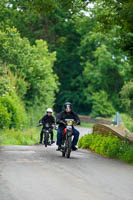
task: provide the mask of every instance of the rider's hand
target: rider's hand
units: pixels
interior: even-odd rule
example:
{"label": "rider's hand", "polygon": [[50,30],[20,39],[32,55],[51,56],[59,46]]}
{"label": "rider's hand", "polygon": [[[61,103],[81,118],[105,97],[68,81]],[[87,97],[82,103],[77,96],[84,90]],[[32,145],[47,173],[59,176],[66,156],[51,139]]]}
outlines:
{"label": "rider's hand", "polygon": [[76,124],[79,125],[80,125],[80,121],[77,121]]}
{"label": "rider's hand", "polygon": [[74,125],[79,125],[81,123],[78,121],[74,121]]}
{"label": "rider's hand", "polygon": [[60,120],[60,124],[61,123],[65,125],[65,122],[62,120]]}

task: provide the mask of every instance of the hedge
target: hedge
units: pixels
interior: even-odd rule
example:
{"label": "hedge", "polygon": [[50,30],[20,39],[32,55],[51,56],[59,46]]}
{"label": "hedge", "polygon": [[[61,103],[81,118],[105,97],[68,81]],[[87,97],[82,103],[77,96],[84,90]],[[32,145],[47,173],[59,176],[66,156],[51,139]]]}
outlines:
{"label": "hedge", "polygon": [[108,156],[110,158],[116,158],[129,163],[133,164],[133,146],[126,140],[121,140],[116,136],[112,136],[111,134],[108,136],[104,136],[101,134],[96,134],[92,133],[94,134],[89,134],[82,137],[81,138],[79,141],[78,146],[79,148],[83,148],[88,149],[88,148],[102,155]]}

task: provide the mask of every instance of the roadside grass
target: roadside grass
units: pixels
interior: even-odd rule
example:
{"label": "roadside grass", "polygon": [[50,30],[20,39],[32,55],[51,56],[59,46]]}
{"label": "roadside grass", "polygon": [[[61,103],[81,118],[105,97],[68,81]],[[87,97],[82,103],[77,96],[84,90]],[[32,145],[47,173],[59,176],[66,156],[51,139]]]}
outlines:
{"label": "roadside grass", "polygon": [[[133,119],[131,117],[124,113],[120,113],[120,115],[122,118],[124,124],[127,129],[131,132],[133,132]],[[84,127],[93,128],[93,127],[95,123],[81,123],[80,127],[81,126]],[[110,117],[110,120],[111,122],[114,117],[113,115],[111,119]]]}
{"label": "roadside grass", "polygon": [[[39,143],[40,139],[40,133],[41,129],[33,127],[34,128],[32,128],[25,130],[18,130],[12,129],[10,130],[8,129],[0,131],[0,145],[33,145]],[[54,140],[56,137],[56,133],[54,130]]]}
{"label": "roadside grass", "polygon": [[121,116],[123,120],[125,126],[129,131],[133,132],[133,119],[126,114],[121,114]]}
{"label": "roadside grass", "polygon": [[133,164],[133,146],[126,140],[121,140],[116,136],[112,136],[111,134],[108,136],[103,136],[103,135],[99,133],[100,134],[88,134],[80,138],[82,139],[79,140],[78,147],[81,148],[90,149],[102,155],[107,156],[110,158],[116,158],[122,161],[127,162],[131,164]]}
{"label": "roadside grass", "polygon": [[94,124],[92,123],[81,123],[80,126],[83,127],[93,128]]}

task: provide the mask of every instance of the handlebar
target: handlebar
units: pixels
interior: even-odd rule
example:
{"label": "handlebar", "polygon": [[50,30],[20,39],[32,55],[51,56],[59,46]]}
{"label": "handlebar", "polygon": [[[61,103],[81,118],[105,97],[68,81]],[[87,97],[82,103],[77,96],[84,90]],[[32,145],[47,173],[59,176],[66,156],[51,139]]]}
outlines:
{"label": "handlebar", "polygon": [[[56,130],[56,124],[50,124],[49,128],[50,127],[51,128],[55,128]],[[46,125],[41,123],[37,125],[37,127],[44,126]]]}
{"label": "handlebar", "polygon": [[72,122],[71,125],[77,125],[79,123],[73,119],[66,119],[64,120],[60,120],[59,124],[60,123],[61,123],[65,125],[67,125],[67,122],[71,121]]}

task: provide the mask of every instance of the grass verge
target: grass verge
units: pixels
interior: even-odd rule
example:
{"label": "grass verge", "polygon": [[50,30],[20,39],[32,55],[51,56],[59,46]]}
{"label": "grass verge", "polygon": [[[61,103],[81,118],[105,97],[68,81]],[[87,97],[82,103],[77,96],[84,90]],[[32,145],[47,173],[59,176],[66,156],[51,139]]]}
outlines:
{"label": "grass verge", "polygon": [[121,116],[123,120],[125,126],[129,131],[133,132],[133,119],[126,114],[121,114]]}
{"label": "grass verge", "polygon": [[81,123],[80,126],[82,127],[86,127],[91,128],[95,125],[92,123]]}
{"label": "grass verge", "polygon": [[[8,129],[0,131],[0,145],[33,145],[39,142],[40,138],[40,134],[41,128],[29,128],[31,129],[23,130],[25,131],[12,129],[10,130]],[[56,134],[54,131],[54,139],[56,138]]]}
{"label": "grass verge", "polygon": [[102,155],[108,156],[110,158],[116,158],[121,160],[122,161],[127,162],[131,164],[133,164],[133,146],[128,143],[129,142],[125,140],[121,140],[116,136],[108,135],[110,136],[104,136],[101,134],[89,134],[84,136],[79,140],[78,147],[81,148],[88,148]]}

